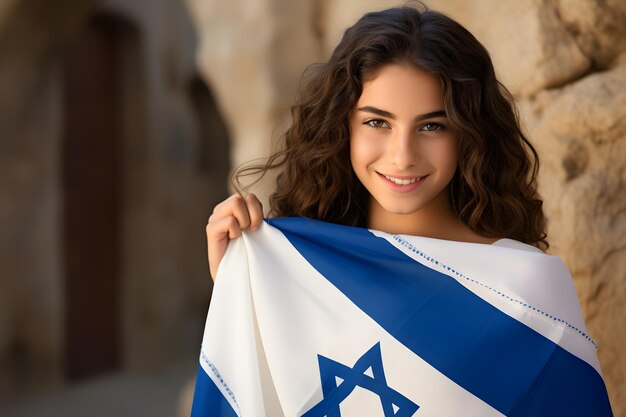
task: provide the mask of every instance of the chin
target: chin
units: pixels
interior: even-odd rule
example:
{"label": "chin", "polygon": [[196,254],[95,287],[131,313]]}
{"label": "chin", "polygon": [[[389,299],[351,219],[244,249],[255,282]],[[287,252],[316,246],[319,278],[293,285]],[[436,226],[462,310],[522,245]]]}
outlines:
{"label": "chin", "polygon": [[409,215],[414,213],[418,211],[423,205],[415,204],[410,205],[404,204],[380,204],[384,211],[390,214],[399,215]]}

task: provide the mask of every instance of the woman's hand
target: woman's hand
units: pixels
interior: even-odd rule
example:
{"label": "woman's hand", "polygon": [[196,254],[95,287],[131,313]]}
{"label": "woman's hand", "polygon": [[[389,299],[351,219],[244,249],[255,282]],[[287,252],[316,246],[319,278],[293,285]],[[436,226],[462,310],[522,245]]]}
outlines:
{"label": "woman's hand", "polygon": [[208,259],[211,277],[215,280],[219,264],[224,256],[229,240],[237,237],[241,235],[242,230],[249,228],[254,231],[260,226],[263,219],[262,205],[258,199],[254,194],[251,193],[243,197],[239,194],[234,194],[216,206],[215,207],[206,227],[208,250]]}

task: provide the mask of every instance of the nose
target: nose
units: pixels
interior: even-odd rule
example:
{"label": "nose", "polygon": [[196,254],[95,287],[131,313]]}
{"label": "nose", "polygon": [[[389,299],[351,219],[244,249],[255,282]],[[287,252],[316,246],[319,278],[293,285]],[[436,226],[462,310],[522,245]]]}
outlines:
{"label": "nose", "polygon": [[397,130],[397,133],[393,136],[389,142],[388,150],[390,159],[393,165],[399,170],[405,170],[412,167],[416,164],[417,156],[417,152],[415,139],[411,130],[408,129],[404,130]]}

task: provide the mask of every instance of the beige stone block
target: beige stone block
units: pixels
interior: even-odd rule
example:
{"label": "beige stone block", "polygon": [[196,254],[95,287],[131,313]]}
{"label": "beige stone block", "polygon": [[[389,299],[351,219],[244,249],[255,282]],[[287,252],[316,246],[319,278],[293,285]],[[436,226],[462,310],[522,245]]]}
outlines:
{"label": "beige stone block", "polygon": [[525,97],[532,96],[543,89],[562,85],[583,75],[590,68],[590,62],[581,51],[571,35],[564,27],[553,8],[548,2],[541,0],[487,0],[471,3],[460,0],[451,1],[433,1],[429,3],[434,9],[442,10],[466,26],[486,47],[492,57],[499,78],[513,93]]}
{"label": "beige stone block", "polygon": [[566,29],[572,36],[585,55],[593,61],[595,65],[601,68],[607,68],[620,53],[626,51],[626,1],[620,0],[557,0],[555,4],[556,10]]}
{"label": "beige stone block", "polygon": [[274,126],[284,125],[302,73],[307,66],[319,59],[319,44],[314,24],[315,2],[294,2],[274,0],[228,2],[203,0],[187,0],[200,36],[200,44],[197,56],[198,65],[218,98],[222,112],[226,117],[233,139],[232,166],[269,154],[271,141],[281,134]]}
{"label": "beige stone block", "polygon": [[562,89],[538,94],[534,107],[526,118],[536,124],[532,136],[542,158],[541,189],[546,202],[546,209],[549,222],[549,240],[552,246],[551,252],[562,257],[570,269],[577,288],[589,331],[599,345],[599,355],[616,415],[625,415],[626,362],[624,358],[626,339],[626,328],[623,324],[626,314],[626,305],[622,302],[626,296],[626,196],[624,192],[626,179],[626,61],[609,71],[595,73]]}

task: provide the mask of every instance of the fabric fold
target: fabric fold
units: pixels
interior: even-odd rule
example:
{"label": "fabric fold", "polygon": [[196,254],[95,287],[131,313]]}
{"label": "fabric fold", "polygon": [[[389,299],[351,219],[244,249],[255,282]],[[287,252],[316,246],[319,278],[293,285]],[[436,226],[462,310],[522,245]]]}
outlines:
{"label": "fabric fold", "polygon": [[[569,273],[559,259],[525,247],[520,243],[485,245],[397,235],[300,218],[267,219],[260,229],[230,243],[219,269],[201,349],[200,373],[204,372],[213,384],[208,388],[203,374],[196,387],[192,417],[229,415],[248,416],[491,416],[561,415],[602,417],[612,415],[593,342],[586,333]],[[549,293],[561,295],[548,300],[538,283],[549,281]],[[202,363],[207,357],[212,367]]]}

